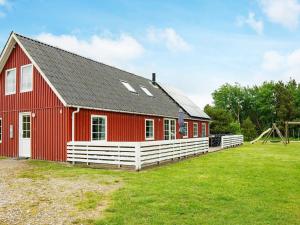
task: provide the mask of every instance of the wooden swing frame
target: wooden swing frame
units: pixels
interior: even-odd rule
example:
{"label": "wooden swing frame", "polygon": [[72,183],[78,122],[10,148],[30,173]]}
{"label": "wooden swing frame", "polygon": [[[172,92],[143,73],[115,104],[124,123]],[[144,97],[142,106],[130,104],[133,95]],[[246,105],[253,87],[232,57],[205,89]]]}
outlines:
{"label": "wooden swing frame", "polygon": [[287,139],[284,138],[277,126],[276,123],[273,123],[271,130],[267,133],[267,135],[263,141],[263,144],[266,144],[269,140],[271,136],[275,131],[279,137],[280,137],[281,141],[284,145],[288,144]]}
{"label": "wooden swing frame", "polygon": [[286,143],[290,143],[289,130],[289,125],[299,125],[300,127],[300,122],[298,122],[286,121],[285,124],[285,135]]}

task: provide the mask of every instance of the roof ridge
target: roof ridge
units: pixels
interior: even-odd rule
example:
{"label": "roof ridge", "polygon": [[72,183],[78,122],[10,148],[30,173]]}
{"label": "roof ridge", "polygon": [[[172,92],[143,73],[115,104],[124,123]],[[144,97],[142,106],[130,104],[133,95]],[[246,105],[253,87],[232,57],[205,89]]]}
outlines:
{"label": "roof ridge", "polygon": [[138,77],[141,78],[145,79],[149,81],[151,81],[150,79],[136,74],[131,72],[129,72],[123,69],[121,69],[117,67],[106,64],[102,62],[97,61],[88,57],[80,55],[76,53],[60,48],[56,46],[51,45],[42,41],[41,41],[31,38],[28,37],[15,32],[11,32],[14,34],[23,38],[30,40],[49,47],[54,48],[58,50],[63,51],[70,54],[74,55],[93,62],[96,63],[119,70],[120,71],[125,72]]}

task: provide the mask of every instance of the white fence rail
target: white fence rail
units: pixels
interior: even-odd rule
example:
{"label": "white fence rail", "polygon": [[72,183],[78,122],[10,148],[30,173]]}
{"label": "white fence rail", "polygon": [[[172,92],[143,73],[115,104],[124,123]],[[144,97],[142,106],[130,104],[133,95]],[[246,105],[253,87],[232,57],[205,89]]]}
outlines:
{"label": "white fence rail", "polygon": [[208,138],[194,138],[192,139],[186,139],[161,141],[139,142],[69,142],[67,145],[67,161],[75,163],[77,162],[86,163],[105,164],[123,166],[133,166],[138,170],[145,166],[169,160],[179,159],[186,156],[195,155],[200,153],[207,152],[209,147]]}
{"label": "white fence rail", "polygon": [[244,139],[243,135],[230,135],[226,136],[222,136],[221,142],[221,146],[222,150],[224,148],[234,147],[240,145],[242,145],[244,141]]}

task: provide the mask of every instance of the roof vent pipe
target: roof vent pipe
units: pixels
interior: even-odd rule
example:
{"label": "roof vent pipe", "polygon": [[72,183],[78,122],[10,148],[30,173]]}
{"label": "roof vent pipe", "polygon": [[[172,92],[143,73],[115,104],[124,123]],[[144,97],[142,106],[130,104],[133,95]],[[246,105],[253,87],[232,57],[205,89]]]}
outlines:
{"label": "roof vent pipe", "polygon": [[156,85],[156,73],[152,73],[152,84],[155,85]]}

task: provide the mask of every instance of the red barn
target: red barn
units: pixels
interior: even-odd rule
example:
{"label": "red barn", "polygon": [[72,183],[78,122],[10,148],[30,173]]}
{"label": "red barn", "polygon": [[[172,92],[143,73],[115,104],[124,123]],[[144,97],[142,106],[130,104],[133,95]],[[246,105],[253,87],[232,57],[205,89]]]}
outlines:
{"label": "red barn", "polygon": [[[120,142],[137,142],[194,138],[208,136],[209,117],[179,92],[156,83],[155,76],[150,80],[69,52],[12,32],[1,55],[0,66],[0,156],[21,157],[45,160],[66,161],[67,153],[67,143],[71,141]],[[178,115],[179,110],[183,110],[186,130],[182,136],[179,132]]]}

